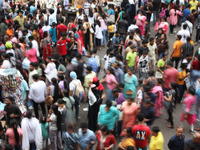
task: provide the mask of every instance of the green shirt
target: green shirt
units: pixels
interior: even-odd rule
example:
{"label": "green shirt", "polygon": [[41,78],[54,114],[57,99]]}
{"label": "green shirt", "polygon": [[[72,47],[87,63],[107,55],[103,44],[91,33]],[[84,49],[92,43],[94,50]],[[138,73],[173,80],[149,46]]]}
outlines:
{"label": "green shirt", "polygon": [[49,129],[49,124],[47,123],[43,124],[40,124],[42,133],[43,140],[45,140],[49,138],[48,127]]}
{"label": "green shirt", "polygon": [[160,59],[157,64],[157,67],[161,69],[163,71],[164,71],[165,63],[166,62],[162,60],[164,59]]}
{"label": "green shirt", "polygon": [[42,76],[42,70],[43,69],[40,68],[36,69],[36,70],[39,76]]}
{"label": "green shirt", "polygon": [[64,65],[60,64],[58,67],[58,71],[63,71],[61,72],[65,73],[66,69]]}
{"label": "green shirt", "polygon": [[128,67],[133,67],[135,65],[135,61],[137,56],[137,52],[131,53],[133,52],[128,52],[127,57],[126,55],[126,59],[128,62]]}

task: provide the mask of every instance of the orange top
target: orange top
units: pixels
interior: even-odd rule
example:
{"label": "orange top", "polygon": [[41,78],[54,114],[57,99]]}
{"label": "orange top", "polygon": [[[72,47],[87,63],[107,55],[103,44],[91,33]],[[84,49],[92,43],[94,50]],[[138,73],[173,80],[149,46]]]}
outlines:
{"label": "orange top", "polygon": [[13,30],[12,29],[8,29],[7,28],[6,33],[9,37],[9,39],[12,34],[13,36]]}
{"label": "orange top", "polygon": [[174,54],[173,52],[172,57],[181,57],[181,48],[183,44],[183,42],[181,41],[176,41],[173,46],[173,49],[175,49]]}

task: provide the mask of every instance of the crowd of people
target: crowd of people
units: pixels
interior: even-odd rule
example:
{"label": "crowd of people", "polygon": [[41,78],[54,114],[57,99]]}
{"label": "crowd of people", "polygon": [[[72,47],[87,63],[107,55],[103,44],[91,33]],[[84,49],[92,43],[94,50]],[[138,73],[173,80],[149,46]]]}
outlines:
{"label": "crowd of people", "polygon": [[[82,5],[78,2],[67,0],[44,2],[39,0],[35,1],[11,3],[7,0],[3,0],[0,5],[0,71],[16,69],[21,76],[11,81],[11,77],[6,77],[10,82],[4,82],[1,73],[0,96],[1,104],[5,104],[0,124],[1,150],[38,150],[46,148],[54,150],[93,150],[109,150],[113,149],[128,150],[163,150],[165,142],[170,150],[200,150],[200,49],[193,48],[200,43],[200,14],[199,9],[200,3],[196,0],[123,0],[119,5],[105,1],[93,0]],[[162,117],[162,113],[167,113],[167,128],[172,129],[176,128],[176,134],[172,137],[164,138],[159,126],[153,122],[159,117]],[[16,101],[16,97],[4,93],[9,84],[14,90],[16,79],[19,85],[18,78],[22,78],[19,90],[22,97],[22,102],[26,109],[25,113]],[[178,104],[183,106],[178,127],[174,126],[174,112]],[[185,141],[184,128],[183,124],[184,120],[189,124],[192,137]],[[82,110],[87,112],[87,120],[81,120],[79,110],[84,102],[88,106]],[[176,35],[176,39],[173,43],[167,40]],[[76,12],[76,17],[69,16]],[[99,53],[103,53],[104,57],[100,57]],[[156,35],[152,30],[152,25]],[[174,46],[170,50],[170,45]],[[82,125],[77,126],[78,122]]]}

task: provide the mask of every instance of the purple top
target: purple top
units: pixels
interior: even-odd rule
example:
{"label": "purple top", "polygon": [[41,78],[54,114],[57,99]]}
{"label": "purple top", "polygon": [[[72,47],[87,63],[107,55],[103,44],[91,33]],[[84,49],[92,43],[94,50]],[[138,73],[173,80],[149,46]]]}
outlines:
{"label": "purple top", "polygon": [[117,104],[122,104],[125,100],[123,93],[119,93],[120,96],[116,99]]}
{"label": "purple top", "polygon": [[64,79],[62,82],[61,80],[58,84],[59,88],[63,91],[65,90],[64,85]]}

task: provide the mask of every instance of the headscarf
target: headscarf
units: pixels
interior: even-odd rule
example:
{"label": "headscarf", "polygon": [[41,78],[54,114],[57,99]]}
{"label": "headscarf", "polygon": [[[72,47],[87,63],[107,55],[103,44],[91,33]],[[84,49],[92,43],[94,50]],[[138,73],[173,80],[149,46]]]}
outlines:
{"label": "headscarf", "polygon": [[73,71],[70,72],[70,77],[74,80],[78,79],[77,78],[77,76],[75,72]]}
{"label": "headscarf", "polygon": [[12,48],[12,44],[10,42],[6,42],[6,44],[5,45],[7,49],[11,49]]}

